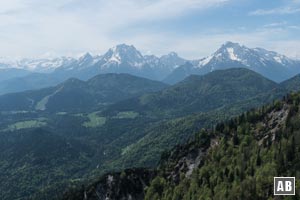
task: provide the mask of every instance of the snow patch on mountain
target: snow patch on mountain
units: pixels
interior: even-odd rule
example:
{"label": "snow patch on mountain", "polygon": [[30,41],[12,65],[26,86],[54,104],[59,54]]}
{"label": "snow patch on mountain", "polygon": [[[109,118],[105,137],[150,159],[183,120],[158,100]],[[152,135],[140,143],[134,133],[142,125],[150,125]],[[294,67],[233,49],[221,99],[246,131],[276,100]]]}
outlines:
{"label": "snow patch on mountain", "polygon": [[232,48],[227,48],[227,51],[231,60],[242,61],[237,57],[238,56],[234,54],[234,49]]}
{"label": "snow patch on mountain", "polygon": [[279,63],[283,64],[281,58],[279,56],[275,56],[274,59]]}
{"label": "snow patch on mountain", "polygon": [[198,66],[199,67],[201,67],[207,64],[211,61],[214,56],[212,55],[210,56],[209,56],[205,58],[200,60]]}
{"label": "snow patch on mountain", "polygon": [[109,60],[108,62],[116,62],[117,64],[121,64],[122,60],[121,62],[121,56],[120,58],[119,54],[114,54]]}

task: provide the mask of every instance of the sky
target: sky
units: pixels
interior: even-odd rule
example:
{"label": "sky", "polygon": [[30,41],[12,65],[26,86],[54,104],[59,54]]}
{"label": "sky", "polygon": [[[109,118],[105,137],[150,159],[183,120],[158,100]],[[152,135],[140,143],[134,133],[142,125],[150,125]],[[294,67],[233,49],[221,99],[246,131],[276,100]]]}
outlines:
{"label": "sky", "polygon": [[181,57],[189,59],[198,59],[209,55],[227,41],[233,41],[249,47],[260,47],[275,51],[293,58],[300,58],[300,0],[108,0],[0,0],[0,57],[11,58],[29,58],[65,56],[77,56],[86,52],[94,54],[104,54],[110,47],[123,43],[133,45],[144,54],[163,55],[175,50]]}

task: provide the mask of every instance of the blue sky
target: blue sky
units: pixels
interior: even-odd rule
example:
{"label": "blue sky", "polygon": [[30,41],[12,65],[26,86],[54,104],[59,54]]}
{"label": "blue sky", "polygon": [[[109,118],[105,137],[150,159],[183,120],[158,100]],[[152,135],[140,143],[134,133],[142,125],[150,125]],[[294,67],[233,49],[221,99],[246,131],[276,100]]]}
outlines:
{"label": "blue sky", "polygon": [[291,57],[300,57],[300,0],[183,0],[60,0],[10,0],[0,2],[0,57],[20,58],[25,57],[70,56],[78,55],[88,51],[95,54],[102,54],[109,48],[120,43],[133,44],[145,54],[163,55],[171,51],[176,51],[183,57],[191,59],[204,57],[212,53],[223,43],[227,41],[234,41],[250,47],[261,47],[281,53]]}

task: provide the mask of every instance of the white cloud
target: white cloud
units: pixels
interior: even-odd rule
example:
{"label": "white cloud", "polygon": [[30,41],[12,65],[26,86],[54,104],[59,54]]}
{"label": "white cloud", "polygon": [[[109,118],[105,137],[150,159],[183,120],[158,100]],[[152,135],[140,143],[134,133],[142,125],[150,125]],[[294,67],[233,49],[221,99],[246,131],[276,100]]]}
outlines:
{"label": "white cloud", "polygon": [[[183,56],[189,58],[199,58],[208,55],[214,51],[224,42],[230,40],[239,42],[251,47],[259,46],[273,50],[277,50],[290,56],[297,56],[295,52],[300,52],[299,40],[288,40],[282,37],[286,34],[284,30],[280,29],[280,25],[289,25],[276,23],[267,25],[260,30],[255,30],[250,32],[241,27],[241,30],[233,32],[222,30],[213,34],[196,34],[182,35],[162,30],[155,31],[147,29],[144,25],[155,23],[164,20],[172,20],[195,10],[200,11],[222,5],[234,0],[119,0],[25,0],[0,0],[0,57],[6,56],[15,57],[26,57],[52,55],[76,55],[83,52],[102,53],[112,46],[121,43],[133,44],[144,52],[151,52],[159,55],[167,53],[169,51],[176,51]],[[297,7],[291,8],[291,7],[283,12],[294,12]],[[299,26],[294,25],[289,29],[295,29]],[[255,14],[263,14],[262,10]],[[273,11],[269,10],[267,13],[271,14]],[[281,44],[282,48],[278,48]]]}
{"label": "white cloud", "polygon": [[299,56],[300,48],[300,39],[288,39],[282,36],[287,34],[285,30],[269,28],[271,29],[261,28],[263,29],[257,29],[250,32],[247,31],[243,33],[231,32],[222,32],[208,35],[206,34],[200,34],[190,35],[189,37],[179,36],[173,33],[147,34],[124,39],[127,43],[134,44],[137,48],[142,50],[145,53],[150,52],[156,55],[161,55],[173,51],[178,52],[182,57],[190,59],[197,59],[208,56],[219,48],[224,42],[229,41],[237,42],[251,48],[260,47],[280,53],[294,58]]}
{"label": "white cloud", "polygon": [[59,54],[65,54],[71,51],[76,53],[80,51],[102,51],[106,49],[117,42],[113,36],[126,30],[130,29],[130,27],[140,23],[150,23],[167,19],[171,19],[175,17],[179,17],[192,10],[201,10],[220,5],[230,0],[124,0],[42,0],[0,0],[0,56],[22,56],[24,57],[43,54],[46,52],[56,52]]}
{"label": "white cloud", "polygon": [[300,3],[300,0],[292,0],[293,3],[298,4]]}
{"label": "white cloud", "polygon": [[288,14],[292,14],[300,12],[300,8],[295,7],[291,7],[290,6],[286,7],[283,7],[271,9],[268,10],[260,9],[250,12],[249,15],[257,16],[268,15],[272,15],[277,14],[281,15]]}
{"label": "white cloud", "polygon": [[276,22],[263,25],[265,26],[263,27],[268,28],[281,27],[287,25],[287,22],[285,21],[281,22]]}
{"label": "white cloud", "polygon": [[21,0],[8,0],[10,1],[1,0],[0,3],[0,14],[6,13],[9,12],[20,9],[24,8],[24,5]]}

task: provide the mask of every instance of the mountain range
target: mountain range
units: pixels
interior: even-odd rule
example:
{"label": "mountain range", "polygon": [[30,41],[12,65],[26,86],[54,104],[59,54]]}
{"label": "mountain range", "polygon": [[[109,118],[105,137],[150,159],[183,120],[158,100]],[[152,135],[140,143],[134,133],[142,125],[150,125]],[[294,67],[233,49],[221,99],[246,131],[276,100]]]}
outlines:
{"label": "mountain range", "polygon": [[216,52],[209,56],[205,58],[198,60],[193,61],[177,68],[167,77],[166,76],[165,82],[171,83],[175,83],[181,80],[185,77],[191,74],[205,74],[212,71],[220,69],[224,69],[236,67],[241,68],[239,67],[246,68],[259,73],[264,76],[274,81],[279,82],[283,81],[295,75],[300,73],[300,62],[289,58],[272,51],[268,51],[264,49],[260,48],[249,48],[236,43],[231,42],[227,42],[220,47]]}
{"label": "mountain range", "polygon": [[[20,61],[11,62],[5,61],[0,62],[1,71],[0,82],[0,94],[36,89],[55,85],[64,81],[70,78],[77,78],[83,80],[87,80],[98,74],[113,73],[125,73],[150,79],[162,81],[169,84],[174,84],[182,80],[186,77],[192,74],[202,75],[218,69],[237,68],[246,68],[255,71],[276,82],[280,82],[292,77],[300,72],[300,61],[291,59],[278,53],[260,48],[249,48],[233,42],[227,42],[220,47],[215,53],[205,58],[193,60],[184,59],[173,52],[163,56],[159,57],[152,55],[143,55],[133,45],[120,44],[108,50],[105,54],[93,56],[87,53],[78,59],[65,57],[53,59],[24,59]],[[12,76],[11,69],[14,72]]]}
{"label": "mountain range", "polygon": [[[64,191],[69,188],[76,188],[108,172],[131,168],[123,173],[109,174],[95,184],[97,190],[82,188],[73,194],[88,195],[109,194],[107,180],[116,185],[114,193],[122,192],[125,186],[130,186],[130,190],[124,191],[126,195],[138,190],[132,197],[151,199],[190,199],[192,194],[194,199],[200,199],[191,190],[201,190],[205,199],[218,197],[214,187],[221,187],[222,191],[241,190],[237,185],[255,185],[244,174],[261,178],[260,174],[271,172],[270,167],[275,161],[262,165],[257,161],[259,156],[264,156],[262,160],[280,160],[276,137],[283,143],[285,149],[294,140],[286,134],[293,131],[298,139],[299,119],[298,111],[299,97],[293,93],[286,96],[284,101],[276,100],[290,92],[300,91],[299,62],[273,52],[258,48],[253,49],[228,41],[209,57],[196,60],[185,60],[173,52],[164,56],[143,55],[133,46],[122,44],[108,50],[105,54],[94,56],[88,53],[78,59],[70,58],[27,60],[15,62],[3,62],[0,66],[2,73],[0,77],[0,178],[5,184],[0,184],[0,198],[5,200],[12,199],[60,199]],[[227,173],[213,168],[228,163]],[[284,156],[282,160],[288,167],[293,159]],[[259,197],[264,197],[265,191],[252,192]],[[194,182],[184,178],[194,173]],[[211,156],[203,148],[204,146],[213,151]],[[207,167],[192,172],[202,164]],[[133,169],[137,167],[142,168],[154,168],[151,170]],[[122,182],[114,182],[110,177],[115,177]],[[210,147],[217,147],[222,153],[215,151]],[[215,184],[224,181],[228,186]],[[208,174],[212,178],[207,179],[203,174]],[[204,161],[203,154],[210,156]],[[185,185],[192,187],[187,192]],[[280,127],[288,127],[280,132]],[[254,148],[248,151],[251,143]],[[181,146],[170,152],[171,148]],[[224,179],[215,179],[219,175]],[[258,111],[253,109],[262,106]],[[239,118],[231,118],[242,114]],[[160,164],[161,169],[155,169]],[[278,169],[281,173],[285,169]],[[243,160],[249,161],[246,165]],[[266,131],[270,134],[261,133]]]}
{"label": "mountain range", "polygon": [[[42,60],[26,60],[13,65],[6,64],[4,69],[9,69],[19,73],[20,75],[13,76],[2,81],[0,76],[0,94],[23,91],[26,90],[39,89],[44,87],[53,86],[66,80],[69,78],[78,78],[82,80],[87,80],[98,74],[113,73],[125,73],[155,80],[161,80],[173,71],[177,67],[183,64],[185,60],[179,57],[176,53],[172,52],[166,56],[157,57],[153,55],[149,56],[144,56],[133,46],[122,44],[110,49],[103,55],[92,56],[91,54],[87,53],[78,59],[70,58],[65,57],[51,60],[45,59],[43,63]],[[2,74],[3,77],[7,76],[4,70]],[[28,74],[21,74],[24,70]]]}
{"label": "mountain range", "polygon": [[16,69],[22,69],[30,72],[47,73],[53,72],[56,68],[58,68],[62,66],[69,65],[75,62],[76,60],[75,58],[67,57],[59,57],[57,58],[25,58],[20,60],[6,59],[0,58],[0,69],[7,69],[11,68]]}

